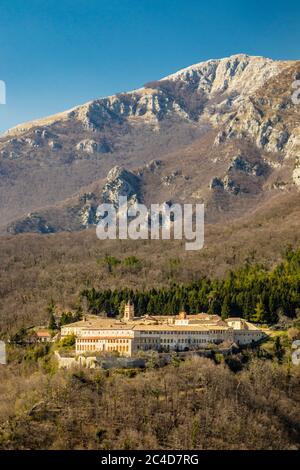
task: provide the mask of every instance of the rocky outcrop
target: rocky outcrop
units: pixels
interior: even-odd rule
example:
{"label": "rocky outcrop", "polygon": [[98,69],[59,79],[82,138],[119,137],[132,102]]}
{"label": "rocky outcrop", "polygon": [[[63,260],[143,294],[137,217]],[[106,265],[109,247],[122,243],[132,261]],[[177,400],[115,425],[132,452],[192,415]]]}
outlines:
{"label": "rocky outcrop", "polygon": [[53,233],[57,230],[53,226],[49,225],[43,216],[37,213],[31,213],[25,218],[21,220],[15,222],[8,226],[8,232],[14,234],[33,232],[37,233],[46,234]]}
{"label": "rocky outcrop", "polygon": [[103,201],[107,203],[112,203],[116,208],[118,205],[118,200],[119,196],[126,196],[129,204],[140,201],[140,181],[138,176],[122,167],[116,166],[110,170],[107,176],[106,183],[104,188],[102,194]]}
{"label": "rocky outcrop", "polygon": [[99,201],[97,197],[94,193],[90,192],[82,194],[79,198],[79,203],[78,216],[80,223],[82,227],[87,228],[92,225],[96,225],[99,220],[97,213],[97,208]]}
{"label": "rocky outcrop", "polygon": [[54,151],[61,150],[62,146],[61,142],[59,141],[59,137],[54,134],[45,128],[38,128],[33,130],[28,136],[20,137],[14,137],[6,141],[6,145],[5,146],[6,150],[1,150],[0,155],[5,157],[12,158],[22,157],[22,156],[26,155],[32,151],[37,151],[42,150],[47,147]]}
{"label": "rocky outcrop", "polygon": [[146,165],[146,169],[150,171],[150,172],[154,172],[158,169],[163,165],[163,162],[160,160],[152,160]]}
{"label": "rocky outcrop", "polygon": [[239,104],[231,115],[227,114],[227,120],[223,121],[224,125],[215,138],[215,146],[223,145],[228,140],[238,139],[248,140],[255,143],[258,148],[264,151],[281,154],[285,158],[295,158],[299,153],[299,146],[297,142],[300,137],[300,130],[299,126],[300,116],[300,106],[293,103],[292,96],[293,90],[292,85],[296,75],[300,70],[300,62],[282,63],[282,67],[278,71],[276,78],[267,80],[264,85],[256,88],[251,95],[239,100]]}
{"label": "rocky outcrop", "polygon": [[54,150],[58,150],[62,149],[62,144],[60,142],[52,140],[50,140],[48,144],[51,149]]}
{"label": "rocky outcrop", "polygon": [[238,155],[233,158],[228,171],[234,170],[242,172],[248,175],[256,176],[260,176],[265,174],[267,170],[266,165],[262,163],[257,161],[253,162],[249,160],[245,157],[241,155]]}
{"label": "rocky outcrop", "polygon": [[293,171],[293,180],[296,185],[296,186],[300,187],[300,156],[298,157],[296,157],[294,170]]}
{"label": "rocky outcrop", "polygon": [[224,183],[222,179],[218,177],[214,177],[211,181],[209,185],[209,188],[212,190],[223,190],[224,188]]}
{"label": "rocky outcrop", "polygon": [[[224,190],[235,195],[239,194],[241,190],[241,188],[237,182],[228,175],[225,175],[224,180],[223,178]],[[242,191],[246,192],[245,190]]]}
{"label": "rocky outcrop", "polygon": [[151,174],[153,175],[160,172],[160,171],[163,166],[163,162],[161,160],[157,160],[155,159],[153,160],[152,160],[147,164],[141,168],[138,168],[136,172],[136,174],[138,177],[142,177],[146,175],[147,174]]}
{"label": "rocky outcrop", "polygon": [[97,225],[100,219],[97,209],[100,203],[104,202],[113,204],[117,208],[119,196],[127,196],[129,205],[141,201],[140,188],[140,178],[133,173],[121,167],[115,166],[108,173],[105,184],[103,188],[99,187],[96,192],[85,192],[76,197],[72,198],[63,205],[55,207],[50,207],[38,213],[32,213],[25,217],[19,219],[7,227],[8,232],[14,234],[32,232],[43,234],[65,231],[76,231],[88,228]]}
{"label": "rocky outcrop", "polygon": [[[241,188],[237,182],[232,178],[228,175],[225,175],[224,178],[214,177],[211,181],[209,186],[211,190],[216,191],[225,191],[234,195],[236,195],[240,193],[241,192]],[[242,191],[245,192],[245,190]]]}
{"label": "rocky outcrop", "polygon": [[181,170],[176,170],[167,175],[162,177],[161,180],[164,185],[169,186],[174,183],[177,179],[178,177],[182,177],[182,173]]}
{"label": "rocky outcrop", "polygon": [[206,61],[189,67],[167,77],[166,78],[173,81],[180,81],[192,85],[207,94],[230,92],[234,91],[244,95],[250,94],[269,79],[280,71],[282,63],[261,57],[252,57],[245,54],[238,54],[227,58]]}
{"label": "rocky outcrop", "polygon": [[86,139],[81,141],[76,145],[76,150],[84,152],[91,154],[100,153],[107,153],[111,151],[110,147],[105,139],[99,142],[95,142],[97,141],[90,139]]}
{"label": "rocky outcrop", "polygon": [[21,218],[8,226],[6,231],[15,234],[31,232],[43,234],[55,233],[63,231],[75,231],[87,228],[97,224],[99,220],[97,213],[97,209],[100,199],[94,193],[90,192],[88,193],[84,193],[68,202],[68,204],[58,207],[50,207],[39,213],[34,213],[28,214],[25,218]]}
{"label": "rocky outcrop", "polygon": [[209,185],[210,190],[215,191],[221,190],[236,195],[243,193],[259,192],[260,183],[268,177],[270,169],[268,165],[262,159],[257,156],[246,157],[240,153],[232,158],[225,175],[222,177],[213,177]]}

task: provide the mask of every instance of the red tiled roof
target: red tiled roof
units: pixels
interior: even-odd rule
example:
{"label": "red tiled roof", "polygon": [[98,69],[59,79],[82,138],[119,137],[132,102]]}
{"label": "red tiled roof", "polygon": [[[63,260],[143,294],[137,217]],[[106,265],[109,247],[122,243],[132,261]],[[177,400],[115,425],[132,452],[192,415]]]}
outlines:
{"label": "red tiled roof", "polygon": [[51,337],[51,334],[47,331],[37,331],[36,333],[38,337]]}

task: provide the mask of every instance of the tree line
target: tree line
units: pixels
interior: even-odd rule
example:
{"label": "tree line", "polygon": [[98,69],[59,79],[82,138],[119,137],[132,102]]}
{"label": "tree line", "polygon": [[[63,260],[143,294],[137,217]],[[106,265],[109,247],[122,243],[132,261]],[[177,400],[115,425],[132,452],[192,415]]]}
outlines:
{"label": "tree line", "polygon": [[122,315],[124,304],[129,300],[133,302],[135,307],[135,314],[138,316],[146,314],[156,315],[161,314],[177,314],[182,310],[192,314],[202,312],[221,315],[222,319],[232,316],[238,316],[250,321],[261,323],[276,323],[279,315],[283,314],[291,318],[295,317],[300,306],[300,250],[293,250],[289,247],[284,254],[282,261],[273,269],[268,271],[261,265],[248,263],[241,268],[231,272],[223,279],[210,279],[206,277],[185,285],[173,283],[169,287],[153,288],[146,290],[136,290],[125,288],[113,290],[109,289],[98,291],[92,288],[82,290],[80,296],[86,300],[89,312],[96,314],[105,313],[111,316]]}

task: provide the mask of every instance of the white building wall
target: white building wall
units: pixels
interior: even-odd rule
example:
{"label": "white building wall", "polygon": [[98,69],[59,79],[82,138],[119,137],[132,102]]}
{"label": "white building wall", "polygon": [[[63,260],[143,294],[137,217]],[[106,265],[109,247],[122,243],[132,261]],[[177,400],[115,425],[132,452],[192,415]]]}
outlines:
{"label": "white building wall", "polygon": [[[211,325],[205,329],[202,324],[201,329],[193,328],[185,329],[183,325],[172,328],[162,325],[160,330],[156,326],[152,329],[148,327],[144,329],[139,324],[138,328],[121,328],[107,329],[95,328],[80,328],[78,332],[76,330],[76,353],[81,354],[93,352],[109,352],[118,351],[120,355],[127,356],[131,356],[135,354],[140,350],[181,350],[202,348],[210,344],[226,341],[234,342],[241,345],[246,345],[259,340],[263,337],[263,333],[257,329],[236,329],[225,327],[214,327]],[[66,327],[64,327],[65,334],[70,334],[70,330]]]}
{"label": "white building wall", "polygon": [[234,342],[239,345],[247,345],[260,340],[264,337],[264,333],[257,329],[258,330],[234,330]]}

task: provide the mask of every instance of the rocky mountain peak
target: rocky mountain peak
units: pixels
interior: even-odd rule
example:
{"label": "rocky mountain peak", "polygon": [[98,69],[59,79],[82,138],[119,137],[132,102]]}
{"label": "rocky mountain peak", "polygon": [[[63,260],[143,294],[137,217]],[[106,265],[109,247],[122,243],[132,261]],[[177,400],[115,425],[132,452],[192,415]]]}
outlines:
{"label": "rocky mountain peak", "polygon": [[[91,101],[63,113],[16,127],[0,138],[0,216],[4,224],[12,223],[27,214],[44,214],[43,208],[62,203],[79,192],[90,193],[90,185],[97,181],[104,181],[103,192],[93,201],[86,201],[84,206],[75,201],[76,213],[81,214],[80,225],[89,226],[94,217],[95,204],[101,200],[116,204],[120,195],[126,195],[130,201],[153,198],[158,202],[170,199],[184,201],[192,198],[206,202],[213,200],[213,209],[218,217],[235,203],[234,214],[239,214],[243,205],[252,204],[256,195],[268,198],[281,187],[286,192],[300,187],[300,107],[292,102],[292,83],[300,74],[300,61],[276,61],[262,57],[251,57],[243,53],[222,59],[213,59],[193,65],[156,81],[149,82],[143,88]],[[56,226],[54,218],[39,219],[35,216],[26,220],[26,227],[47,231]],[[47,227],[43,220],[52,221]],[[63,220],[60,227],[66,226]]]}
{"label": "rocky mountain peak", "polygon": [[214,59],[198,63],[188,67],[168,76],[161,80],[180,81],[190,85],[196,86],[198,91],[202,91],[209,94],[214,93],[222,93],[226,91],[238,91],[243,94],[248,94],[261,86],[267,80],[280,71],[283,66],[283,62],[273,60],[268,58],[251,56],[244,54],[237,54],[226,58],[220,59]]}
{"label": "rocky mountain peak", "polygon": [[20,125],[8,131],[7,135],[13,136],[26,133],[37,127],[54,126],[59,123],[78,121],[83,125],[85,129],[94,130],[100,129],[108,123],[114,123],[121,124],[134,118],[146,123],[156,122],[171,116],[183,119],[199,119],[207,100],[214,99],[219,95],[225,95],[238,103],[241,97],[250,95],[272,77],[277,74],[286,66],[287,62],[275,61],[261,57],[254,57],[243,54],[238,54],[222,59],[212,59],[188,67],[154,82],[150,82],[142,88],[125,93],[118,94],[92,101],[62,113],[43,119]]}

